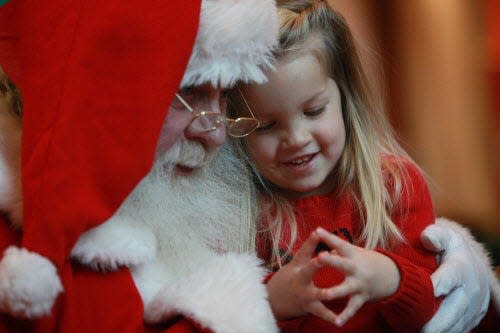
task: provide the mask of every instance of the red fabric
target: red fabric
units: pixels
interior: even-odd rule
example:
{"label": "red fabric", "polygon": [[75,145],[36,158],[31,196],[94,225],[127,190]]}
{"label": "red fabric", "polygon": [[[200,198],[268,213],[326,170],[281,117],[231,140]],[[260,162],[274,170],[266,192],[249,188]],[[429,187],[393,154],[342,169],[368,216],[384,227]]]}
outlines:
{"label": "red fabric", "polygon": [[190,54],[196,31],[200,2],[170,1],[111,1],[83,0],[12,1],[3,7],[0,30],[2,55],[7,54],[5,69],[23,93],[25,111],[23,125],[23,185],[25,208],[25,229],[23,245],[50,258],[59,266],[63,263],[74,243],[82,231],[101,223],[111,216],[126,196],[151,167],[156,141],[169,104],[178,87]]}
{"label": "red fabric", "polygon": [[[66,289],[53,308],[52,315],[35,321],[19,320],[0,313],[0,333],[55,332],[87,333],[92,332],[101,333],[115,332],[126,333],[130,332],[159,333],[208,333],[212,332],[187,318],[180,317],[171,322],[153,327],[144,326],[142,317],[143,311],[142,303],[128,271],[124,269],[116,272],[98,273],[68,262],[60,273]],[[14,231],[4,219],[0,216],[0,254],[10,245],[19,245],[21,234]]]}
{"label": "red fabric", "polygon": [[[404,190],[400,206],[392,217],[406,238],[407,242],[390,251],[379,250],[393,259],[401,273],[400,286],[395,294],[381,302],[367,303],[343,327],[339,328],[317,317],[310,315],[279,323],[283,333],[296,332],[417,332],[431,318],[441,302],[434,298],[430,274],[436,269],[437,265],[434,254],[424,249],[419,240],[420,234],[425,227],[434,222],[433,207],[426,183],[415,167],[407,164],[411,185],[408,192]],[[326,229],[351,242],[358,233],[361,226],[359,216],[349,196],[345,195],[340,197],[332,194],[324,196],[312,196],[298,201],[295,205],[295,211],[298,218],[298,240],[292,249],[295,253],[303,243],[299,239],[305,240],[312,231],[319,227]],[[344,278],[341,273],[331,268],[322,268],[314,278],[314,284],[320,287],[330,287],[341,282]],[[325,303],[338,314],[345,306],[346,300]],[[284,249],[287,240],[283,239],[282,244]]]}
{"label": "red fabric", "polygon": [[10,244],[21,245],[50,258],[57,265],[65,290],[54,305],[52,316],[31,322],[15,320],[6,316],[0,316],[0,332],[135,332],[158,331],[178,333],[201,331],[197,325],[182,318],[162,328],[146,328],[142,322],[143,307],[128,270],[102,274],[73,265],[67,258],[76,240],[82,232],[103,222],[112,215],[126,196],[151,167],[157,137],[171,100],[178,87],[188,60],[197,30],[200,1],[164,0],[145,1],[139,0],[53,0],[49,1],[15,0],[0,8],[0,64],[21,90],[24,97],[23,150],[24,231],[22,239],[1,221],[0,235],[1,251]]}

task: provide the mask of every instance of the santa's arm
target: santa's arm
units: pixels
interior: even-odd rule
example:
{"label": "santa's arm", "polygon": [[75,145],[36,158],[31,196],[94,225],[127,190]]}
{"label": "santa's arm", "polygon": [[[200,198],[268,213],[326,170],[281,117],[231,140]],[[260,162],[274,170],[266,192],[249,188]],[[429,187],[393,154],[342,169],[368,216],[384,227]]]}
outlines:
{"label": "santa's arm", "polygon": [[157,243],[156,237],[152,231],[140,222],[135,221],[133,217],[129,217],[122,214],[117,213],[104,223],[82,234],[71,251],[71,257],[77,261],[96,270],[102,271],[115,270],[122,266],[131,267],[143,264],[153,259],[156,253]]}
{"label": "santa's arm", "polygon": [[440,266],[431,276],[436,297],[445,296],[443,301],[437,313],[422,329],[422,333],[459,332],[469,331],[477,326],[486,313],[492,296],[497,312],[500,311],[500,286],[498,280],[494,274],[488,253],[481,244],[474,239],[469,230],[455,222],[442,218],[438,218],[435,224],[426,228],[421,235],[421,240],[425,247],[440,254]]}

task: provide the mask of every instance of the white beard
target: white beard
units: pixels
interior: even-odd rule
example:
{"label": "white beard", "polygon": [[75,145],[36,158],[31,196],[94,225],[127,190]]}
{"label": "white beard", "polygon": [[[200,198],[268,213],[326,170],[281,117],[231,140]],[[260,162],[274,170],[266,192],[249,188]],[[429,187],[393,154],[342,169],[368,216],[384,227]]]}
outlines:
{"label": "white beard", "polygon": [[[201,145],[185,140],[180,140],[168,152],[156,158],[153,168],[149,173],[137,186],[114,215],[106,222],[82,235],[72,252],[72,256],[83,263],[97,269],[114,269],[123,265],[130,267],[140,264],[155,256],[176,257],[196,248],[208,249],[216,253],[233,252],[253,252],[255,239],[254,190],[247,171],[236,158],[229,144],[224,145],[215,158],[206,155]],[[133,250],[122,249],[125,244],[123,239],[128,239],[123,228],[117,225],[128,227],[134,239],[125,245],[136,244],[137,248]],[[174,168],[179,164],[199,167],[189,175],[179,174]],[[96,249],[95,242],[102,237],[107,239],[101,244],[106,249]],[[143,238],[143,244],[138,244],[141,234]]]}
{"label": "white beard", "polygon": [[[254,195],[253,187],[247,171],[235,157],[235,155],[228,144],[224,145],[216,156],[206,156],[202,147],[189,141],[181,141],[162,157],[158,158],[151,172],[132,193],[130,206],[124,205],[127,214],[134,214],[158,232],[159,248],[160,253],[173,251],[172,246],[168,241],[174,229],[176,240],[185,244],[201,241],[204,246],[218,253],[230,251],[239,252],[248,252],[254,249],[255,226],[252,211]],[[177,174],[173,170],[176,164],[194,166],[207,165],[186,176]]]}
{"label": "white beard", "polygon": [[[265,273],[254,253],[255,227],[255,193],[248,171],[236,157],[231,147],[227,143],[212,160],[206,156],[202,147],[189,141],[180,141],[164,155],[157,157],[153,168],[128,197],[113,217],[101,225],[83,234],[71,252],[73,258],[95,269],[115,269],[119,266],[128,266],[143,301],[145,321],[152,323],[160,322],[179,314],[188,316],[217,332],[276,332],[276,325],[267,298],[267,293],[262,282]],[[192,167],[206,165],[190,174],[180,174],[174,167],[179,164]]]}

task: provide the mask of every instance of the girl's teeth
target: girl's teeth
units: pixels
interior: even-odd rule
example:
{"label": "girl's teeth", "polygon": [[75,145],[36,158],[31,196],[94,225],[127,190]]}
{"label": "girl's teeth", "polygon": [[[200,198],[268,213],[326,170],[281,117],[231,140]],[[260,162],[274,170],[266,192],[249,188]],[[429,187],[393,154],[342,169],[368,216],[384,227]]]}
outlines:
{"label": "girl's teeth", "polygon": [[301,158],[293,161],[291,163],[296,165],[301,164],[310,160],[310,156],[306,156],[308,157]]}

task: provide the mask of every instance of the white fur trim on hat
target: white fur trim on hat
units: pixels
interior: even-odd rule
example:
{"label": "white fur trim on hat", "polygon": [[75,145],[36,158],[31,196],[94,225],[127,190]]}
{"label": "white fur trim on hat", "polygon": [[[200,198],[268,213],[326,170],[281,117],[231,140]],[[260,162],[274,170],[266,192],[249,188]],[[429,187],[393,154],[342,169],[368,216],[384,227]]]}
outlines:
{"label": "white fur trim on hat", "polygon": [[17,317],[33,319],[49,314],[58,294],[62,292],[63,288],[54,265],[47,259],[37,254],[24,249],[11,246],[5,250],[4,256],[0,262],[0,312],[7,313]]}
{"label": "white fur trim on hat", "polygon": [[233,86],[237,81],[260,83],[266,82],[266,77],[262,69],[271,68],[272,62],[271,49],[277,45],[279,25],[275,0],[203,0],[201,7],[200,23],[195,43],[188,66],[181,83],[182,87],[209,83],[214,86],[225,87]]}

